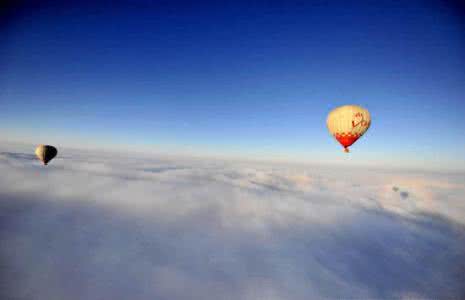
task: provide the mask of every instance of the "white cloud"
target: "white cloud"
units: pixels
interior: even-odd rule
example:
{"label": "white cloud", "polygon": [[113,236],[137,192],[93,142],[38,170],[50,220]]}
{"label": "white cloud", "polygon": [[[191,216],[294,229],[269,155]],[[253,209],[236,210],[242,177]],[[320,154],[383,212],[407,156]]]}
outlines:
{"label": "white cloud", "polygon": [[10,147],[0,152],[1,241],[1,298],[42,299],[303,299],[326,298],[403,298],[412,296],[424,298],[458,298],[465,293],[462,274],[465,270],[465,207],[464,202],[465,180],[463,175],[417,173],[320,167],[164,157],[128,156],[121,154],[64,151],[47,167],[41,167],[34,157],[18,148]]}

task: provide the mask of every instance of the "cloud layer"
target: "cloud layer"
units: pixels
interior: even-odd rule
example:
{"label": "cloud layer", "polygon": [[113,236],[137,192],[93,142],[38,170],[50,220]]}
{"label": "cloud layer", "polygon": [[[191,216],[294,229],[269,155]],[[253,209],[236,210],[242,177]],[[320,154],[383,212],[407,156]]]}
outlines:
{"label": "cloud layer", "polygon": [[389,171],[221,161],[217,160],[135,156],[73,151],[62,153],[45,169],[31,155],[9,147],[0,152],[0,210],[1,257],[0,299],[300,299],[333,298],[463,298],[465,294],[465,177],[460,174],[405,173]]}

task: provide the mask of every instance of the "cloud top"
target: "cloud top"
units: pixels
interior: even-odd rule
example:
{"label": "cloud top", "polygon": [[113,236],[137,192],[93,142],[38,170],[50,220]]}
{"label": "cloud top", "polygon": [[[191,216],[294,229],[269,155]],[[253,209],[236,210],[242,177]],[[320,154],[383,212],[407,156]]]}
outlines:
{"label": "cloud top", "polygon": [[459,174],[414,174],[375,170],[361,172],[347,169],[195,159],[152,157],[127,157],[104,153],[94,155],[71,152],[57,158],[45,169],[28,154],[12,151],[0,151],[0,169],[4,175],[0,180],[1,226],[1,261],[0,298],[41,299],[305,299],[328,298],[459,298],[465,295],[465,234],[464,177]]}

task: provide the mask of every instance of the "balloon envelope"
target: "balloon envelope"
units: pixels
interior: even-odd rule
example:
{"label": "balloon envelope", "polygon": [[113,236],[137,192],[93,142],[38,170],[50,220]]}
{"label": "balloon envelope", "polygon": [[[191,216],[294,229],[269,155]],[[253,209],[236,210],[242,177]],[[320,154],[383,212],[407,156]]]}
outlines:
{"label": "balloon envelope", "polygon": [[36,148],[35,153],[36,155],[41,162],[45,165],[47,165],[49,161],[50,161],[56,156],[58,152],[56,148],[52,146],[48,145],[40,145]]}
{"label": "balloon envelope", "polygon": [[356,105],[347,105],[338,107],[329,113],[327,119],[327,126],[329,131],[344,148],[345,152],[349,152],[348,147],[355,143],[368,129],[371,124],[371,118],[368,110]]}

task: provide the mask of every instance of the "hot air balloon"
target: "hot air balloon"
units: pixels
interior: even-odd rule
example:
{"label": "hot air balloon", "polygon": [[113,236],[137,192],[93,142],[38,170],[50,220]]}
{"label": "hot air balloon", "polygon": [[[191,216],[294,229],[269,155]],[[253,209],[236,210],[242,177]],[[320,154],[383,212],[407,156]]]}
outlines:
{"label": "hot air balloon", "polygon": [[329,113],[327,119],[327,125],[328,129],[338,142],[343,146],[346,153],[349,152],[348,147],[355,143],[368,129],[371,123],[371,119],[368,110],[356,105],[344,105],[336,108]]}
{"label": "hot air balloon", "polygon": [[35,153],[36,155],[41,162],[45,165],[47,165],[49,161],[50,161],[56,156],[58,152],[56,148],[52,146],[48,145],[40,145],[36,148]]}

